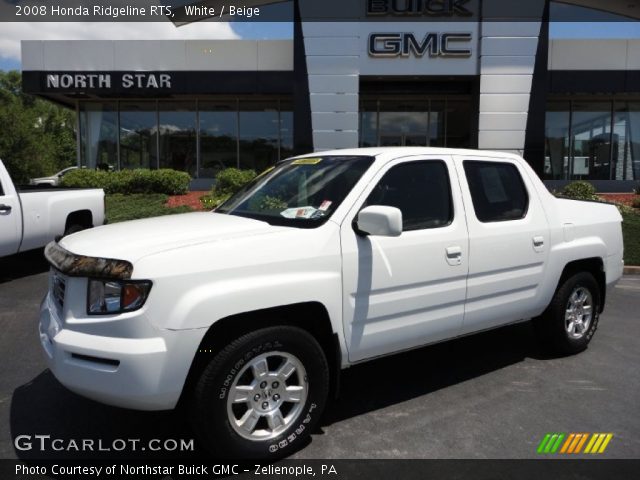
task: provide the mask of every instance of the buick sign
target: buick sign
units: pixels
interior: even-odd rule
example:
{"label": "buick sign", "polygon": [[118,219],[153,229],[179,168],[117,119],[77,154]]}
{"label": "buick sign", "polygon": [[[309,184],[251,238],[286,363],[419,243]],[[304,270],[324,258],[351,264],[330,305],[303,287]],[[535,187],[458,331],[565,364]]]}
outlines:
{"label": "buick sign", "polygon": [[471,49],[465,46],[471,42],[472,37],[471,33],[427,33],[422,39],[418,38],[412,33],[373,33],[369,35],[368,46],[368,52],[371,57],[408,57],[412,55],[416,57],[421,58],[426,55],[430,57],[444,57],[467,58],[472,55]]}
{"label": "buick sign", "polygon": [[415,16],[448,17],[458,16],[465,17],[469,17],[474,14],[464,6],[471,0],[367,0],[367,16]]}

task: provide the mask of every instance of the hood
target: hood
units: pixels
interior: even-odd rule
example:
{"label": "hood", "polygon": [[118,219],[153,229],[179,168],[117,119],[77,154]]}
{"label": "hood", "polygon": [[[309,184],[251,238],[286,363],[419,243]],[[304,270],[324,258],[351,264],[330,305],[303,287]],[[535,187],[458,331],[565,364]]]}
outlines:
{"label": "hood", "polygon": [[267,234],[285,230],[285,228],[272,226],[265,222],[237,216],[219,214],[208,212],[197,212],[144,219],[104,226],[82,231],[64,238],[60,242],[60,246],[73,253],[86,256],[126,260],[133,263],[143,257],[165,251],[198,244],[231,240],[235,238]]}

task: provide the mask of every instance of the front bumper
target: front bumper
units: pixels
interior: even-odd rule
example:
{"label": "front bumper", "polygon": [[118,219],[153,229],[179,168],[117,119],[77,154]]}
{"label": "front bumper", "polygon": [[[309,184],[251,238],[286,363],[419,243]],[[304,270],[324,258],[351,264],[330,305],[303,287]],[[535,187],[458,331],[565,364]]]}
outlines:
{"label": "front bumper", "polygon": [[[69,328],[61,318],[49,293],[42,302],[40,310],[39,333],[46,360],[51,371],[62,384],[72,391],[99,402],[121,407],[143,410],[162,410],[174,408],[179,400],[185,380],[203,333],[196,331],[181,332],[154,330],[157,335],[150,338],[125,338],[100,335]],[[136,313],[139,318],[129,317],[125,321],[133,325],[140,321],[148,324],[142,313]]]}

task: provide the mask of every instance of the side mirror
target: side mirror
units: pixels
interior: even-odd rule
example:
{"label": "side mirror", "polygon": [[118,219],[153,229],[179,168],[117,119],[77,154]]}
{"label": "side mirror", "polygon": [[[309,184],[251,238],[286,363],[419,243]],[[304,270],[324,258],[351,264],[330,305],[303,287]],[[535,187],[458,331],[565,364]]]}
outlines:
{"label": "side mirror", "polygon": [[370,235],[394,237],[400,236],[403,228],[402,213],[398,208],[387,206],[373,205],[365,208],[359,212],[355,223],[359,232],[363,234]]}

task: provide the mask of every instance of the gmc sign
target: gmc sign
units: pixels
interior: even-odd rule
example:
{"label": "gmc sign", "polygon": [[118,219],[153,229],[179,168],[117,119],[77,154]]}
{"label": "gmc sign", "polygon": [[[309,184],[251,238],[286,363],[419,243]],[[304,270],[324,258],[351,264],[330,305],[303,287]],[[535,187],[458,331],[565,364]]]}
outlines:
{"label": "gmc sign", "polygon": [[460,16],[465,17],[473,16],[473,13],[464,6],[471,0],[367,0],[367,16],[383,16],[387,15],[402,16],[421,16],[444,17]]}
{"label": "gmc sign", "polygon": [[467,58],[471,56],[472,52],[470,48],[455,47],[454,43],[469,43],[473,36],[469,33],[427,33],[422,40],[417,39],[413,33],[373,33],[369,36],[368,47],[368,52],[371,57],[408,57],[412,55],[420,58],[427,54],[430,57],[448,57]]}

